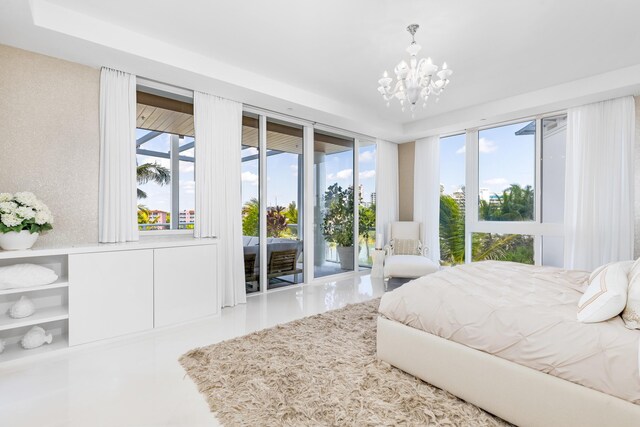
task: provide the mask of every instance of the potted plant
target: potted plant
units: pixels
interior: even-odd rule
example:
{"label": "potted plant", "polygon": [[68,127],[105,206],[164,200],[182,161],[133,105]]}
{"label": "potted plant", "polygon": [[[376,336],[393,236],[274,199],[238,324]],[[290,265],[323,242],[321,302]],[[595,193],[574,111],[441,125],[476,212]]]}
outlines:
{"label": "potted plant", "polygon": [[339,261],[343,270],[353,270],[354,266],[354,253],[353,249],[354,241],[354,194],[352,185],[344,189],[336,183],[329,186],[324,195],[324,213],[323,217],[322,230],[325,240],[328,242],[336,244]]}
{"label": "potted plant", "polygon": [[19,192],[14,194],[8,193],[0,193],[0,248],[7,250],[17,250],[28,249],[32,247],[41,233],[52,229],[53,217],[48,207],[43,203],[37,199],[35,195],[29,192]]}

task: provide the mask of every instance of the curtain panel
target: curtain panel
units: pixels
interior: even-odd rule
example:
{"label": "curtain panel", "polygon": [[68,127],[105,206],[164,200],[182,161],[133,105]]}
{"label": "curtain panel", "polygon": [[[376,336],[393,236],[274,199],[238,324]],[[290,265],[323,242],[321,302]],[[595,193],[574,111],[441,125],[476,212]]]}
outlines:
{"label": "curtain panel", "polygon": [[591,270],[609,262],[633,259],[634,240],[634,173],[635,106],[633,97],[629,96],[569,109],[566,157],[565,236],[565,268]]}
{"label": "curtain panel", "polygon": [[139,240],[137,217],[136,145],[135,141],[136,119],[136,76],[107,68],[102,68],[100,79],[100,159],[99,182],[99,243],[117,243]]}
{"label": "curtain panel", "polygon": [[[376,146],[376,213],[376,247],[383,247],[388,241],[389,224],[398,219],[398,195],[399,191],[398,178],[398,145],[381,139],[376,139]],[[382,241],[378,240],[381,235]]]}
{"label": "curtain panel", "polygon": [[196,162],[195,175],[195,218],[194,237],[199,238],[217,237],[219,241],[218,248],[218,280],[222,307],[235,305],[246,302],[241,215],[241,151],[242,129],[242,104],[197,91],[194,94],[195,153]]}
{"label": "curtain panel", "polygon": [[439,264],[440,260],[439,226],[440,204],[440,171],[439,148],[439,136],[432,136],[423,139],[417,140],[415,144],[414,189],[414,205],[413,220],[421,223],[420,231],[422,244],[428,248],[427,256],[433,261]]}

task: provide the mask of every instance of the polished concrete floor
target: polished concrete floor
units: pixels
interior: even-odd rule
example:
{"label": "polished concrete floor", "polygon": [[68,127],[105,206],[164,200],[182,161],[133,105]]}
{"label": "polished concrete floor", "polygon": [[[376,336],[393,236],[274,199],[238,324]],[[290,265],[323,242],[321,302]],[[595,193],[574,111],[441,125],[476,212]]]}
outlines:
{"label": "polished concrete floor", "polygon": [[177,361],[180,355],[193,348],[218,342],[303,317],[342,307],[347,304],[369,300],[384,294],[382,279],[371,279],[367,276],[357,276],[346,280],[324,282],[287,288],[269,293],[250,296],[247,303],[231,308],[223,309],[220,316],[205,320],[108,342],[77,347],[31,361],[27,359],[4,365],[0,363],[0,426],[14,427],[29,426],[211,426],[219,425],[204,400]]}

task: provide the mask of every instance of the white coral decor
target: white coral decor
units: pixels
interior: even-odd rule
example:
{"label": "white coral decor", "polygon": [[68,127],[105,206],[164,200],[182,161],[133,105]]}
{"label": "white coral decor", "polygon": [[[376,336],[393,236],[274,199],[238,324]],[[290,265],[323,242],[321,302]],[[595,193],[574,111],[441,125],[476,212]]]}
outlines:
{"label": "white coral decor", "polygon": [[48,207],[43,203],[31,192],[19,192],[14,194],[8,193],[0,193],[0,233],[19,232],[25,230],[31,233],[40,233],[52,229],[53,217]]}

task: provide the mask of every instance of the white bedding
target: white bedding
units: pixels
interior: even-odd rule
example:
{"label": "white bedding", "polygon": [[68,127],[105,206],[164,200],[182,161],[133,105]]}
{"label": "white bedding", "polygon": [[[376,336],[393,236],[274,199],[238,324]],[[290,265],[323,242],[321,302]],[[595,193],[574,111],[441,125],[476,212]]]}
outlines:
{"label": "white bedding", "polygon": [[578,301],[585,287],[588,273],[502,262],[489,261],[469,264],[447,269],[410,282],[382,297],[379,310],[382,315],[390,319],[540,371],[640,404],[640,361],[639,357],[640,331],[625,328],[619,316],[606,322],[587,324],[577,322],[576,315]]}

